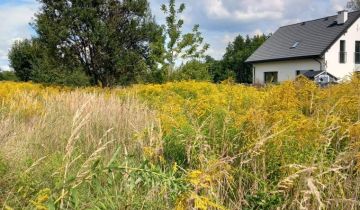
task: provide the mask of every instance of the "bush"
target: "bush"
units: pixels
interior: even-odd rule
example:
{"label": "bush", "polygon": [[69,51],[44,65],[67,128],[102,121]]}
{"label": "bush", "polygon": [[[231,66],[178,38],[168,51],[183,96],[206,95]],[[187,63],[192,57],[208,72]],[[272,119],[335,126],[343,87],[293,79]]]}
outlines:
{"label": "bush", "polygon": [[15,73],[16,72],[10,71],[0,71],[0,81],[18,81],[18,79]]}
{"label": "bush", "polygon": [[208,69],[209,69],[209,65],[196,60],[192,60],[194,61],[190,61],[183,65],[170,76],[170,80],[181,81],[186,81],[190,80],[199,81],[207,81],[211,80],[211,78]]}
{"label": "bush", "polygon": [[51,84],[73,86],[79,87],[80,86],[86,86],[90,85],[90,79],[81,68],[77,68],[74,64],[73,69],[68,69],[67,67],[63,66],[57,61],[52,58],[47,56],[45,52],[47,49],[40,47],[40,43],[35,39],[31,40],[18,41],[13,44],[9,54],[10,65],[14,68],[15,74],[19,79],[21,81],[32,81],[38,83]]}
{"label": "bush", "polygon": [[49,67],[42,65],[35,67],[32,77],[32,81],[36,82],[37,83],[49,84],[62,85],[80,87],[85,86],[89,86],[90,84],[90,79],[83,71],[77,70],[64,70],[59,67],[58,68],[54,67]]}
{"label": "bush", "polygon": [[16,41],[13,45],[9,53],[9,58],[11,67],[13,68],[17,77],[22,81],[30,81],[32,78],[32,73],[39,53],[38,51],[38,47],[34,41],[25,39],[26,40],[20,41]]}

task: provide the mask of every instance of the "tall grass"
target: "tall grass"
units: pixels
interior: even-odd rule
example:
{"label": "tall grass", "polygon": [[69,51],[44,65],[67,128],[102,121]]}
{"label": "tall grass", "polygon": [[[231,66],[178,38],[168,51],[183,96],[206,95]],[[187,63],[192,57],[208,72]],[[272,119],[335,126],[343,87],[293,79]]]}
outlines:
{"label": "tall grass", "polygon": [[342,84],[325,88],[319,88],[311,82],[301,78],[297,81],[259,89],[228,83],[217,85],[207,83],[185,82],[160,85],[140,85],[125,89],[102,90],[98,89],[68,89],[19,83],[0,83],[0,98],[2,102],[0,113],[0,207],[9,209],[189,209],[360,209],[360,81],[356,78]]}
{"label": "tall grass", "polygon": [[[22,85],[11,83],[13,89],[17,89],[16,94],[7,97],[3,104],[0,123],[1,146],[0,150],[1,158],[4,169],[0,183],[0,198],[1,208],[10,207],[22,209],[35,207],[40,209],[47,207],[70,209],[97,207],[119,209],[125,206],[146,206],[146,200],[154,207],[164,200],[156,195],[155,183],[151,188],[141,187],[142,193],[136,185],[141,185],[141,177],[148,166],[143,157],[143,148],[159,141],[159,123],[153,112],[137,99],[131,96],[120,99],[113,94],[102,94],[83,90],[65,91],[49,89],[38,86],[28,89],[22,89]],[[29,105],[38,104],[40,108],[29,113]],[[156,169],[149,169],[150,174]],[[21,103],[28,104],[22,107]]]}

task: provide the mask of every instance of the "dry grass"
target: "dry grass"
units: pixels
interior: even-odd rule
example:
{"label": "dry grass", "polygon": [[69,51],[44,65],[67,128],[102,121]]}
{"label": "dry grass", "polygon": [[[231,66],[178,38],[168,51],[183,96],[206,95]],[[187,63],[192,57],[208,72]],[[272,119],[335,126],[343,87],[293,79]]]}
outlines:
{"label": "dry grass", "polygon": [[[44,107],[40,115],[32,116],[26,120],[20,119],[17,114],[7,113],[2,115],[0,134],[1,138],[1,149],[7,160],[20,161],[29,155],[35,155],[34,159],[39,158],[38,154],[47,154],[58,151],[67,151],[67,156],[71,156],[75,141],[84,141],[82,147],[85,154],[88,154],[98,147],[100,139],[104,141],[115,140],[117,145],[133,145],[134,134],[143,132],[144,129],[156,123],[154,113],[143,104],[136,99],[130,96],[122,101],[118,97],[113,95],[107,96],[102,96],[95,93],[85,93],[81,91],[76,91],[68,93],[61,93],[52,97],[44,102]],[[34,145],[38,146],[35,151],[29,151]],[[103,136],[109,129],[113,130],[107,134],[109,135]]]}
{"label": "dry grass", "polygon": [[[0,128],[0,153],[3,161],[8,167],[8,172],[28,174],[30,179],[36,177],[39,170],[50,170],[50,178],[61,180],[62,185],[58,200],[54,201],[60,203],[60,208],[65,208],[65,201],[68,196],[70,189],[75,188],[87,181],[94,175],[91,169],[93,163],[100,159],[105,162],[113,158],[115,151],[119,149],[118,161],[125,161],[129,153],[141,160],[143,147],[152,141],[141,137],[145,130],[152,131],[155,136],[157,123],[154,112],[148,109],[142,102],[131,96],[126,97],[120,100],[118,96],[111,94],[91,93],[79,90],[62,92],[51,95],[45,99],[37,99],[34,92],[25,92],[19,93],[18,98],[25,98],[29,104],[42,103],[42,109],[32,116],[23,116],[21,111],[26,111],[26,107],[18,109],[18,112],[7,112],[1,113]],[[13,186],[10,182],[6,189],[5,194],[0,195],[1,207],[5,207],[10,197],[20,195],[15,182]],[[18,106],[15,102],[2,108],[12,109]],[[41,180],[37,185],[46,185],[50,180]],[[15,181],[9,176],[9,182]],[[73,179],[69,184],[69,177]],[[25,196],[30,192],[23,192]]]}

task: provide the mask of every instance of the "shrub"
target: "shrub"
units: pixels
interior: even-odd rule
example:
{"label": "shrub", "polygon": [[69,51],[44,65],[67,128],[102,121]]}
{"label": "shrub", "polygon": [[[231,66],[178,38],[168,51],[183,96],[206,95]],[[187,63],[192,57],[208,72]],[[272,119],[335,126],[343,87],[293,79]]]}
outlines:
{"label": "shrub", "polygon": [[9,53],[9,58],[11,67],[13,68],[17,77],[22,81],[30,81],[32,78],[32,73],[34,69],[34,66],[37,61],[39,53],[39,50],[37,45],[35,41],[26,39],[22,41],[16,41],[13,45]]}
{"label": "shrub", "polygon": [[208,81],[212,78],[210,78],[209,69],[209,65],[196,60],[192,60],[183,65],[170,76],[170,80],[181,81],[193,80],[198,81]]}
{"label": "shrub", "polygon": [[17,77],[13,71],[1,71],[0,69],[0,81],[18,81],[18,78]]}

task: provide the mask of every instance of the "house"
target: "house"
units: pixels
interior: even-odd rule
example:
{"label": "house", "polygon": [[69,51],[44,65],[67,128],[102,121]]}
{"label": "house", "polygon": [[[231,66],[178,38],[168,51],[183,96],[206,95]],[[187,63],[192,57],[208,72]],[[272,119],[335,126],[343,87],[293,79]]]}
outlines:
{"label": "house", "polygon": [[352,73],[360,70],[360,11],[352,12],[344,11],[340,11],[337,15],[314,20],[290,25],[281,27],[261,46],[248,58],[246,62],[253,64],[253,83],[262,84],[272,82],[282,82],[288,80],[294,80],[299,74],[303,74],[317,81],[320,77],[327,82],[344,78]]}

